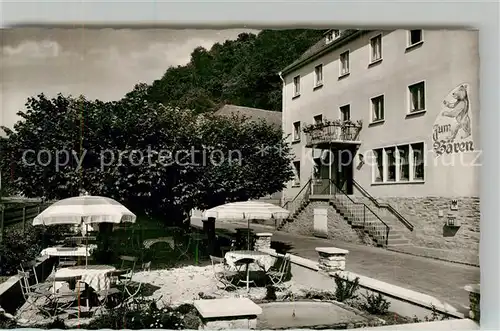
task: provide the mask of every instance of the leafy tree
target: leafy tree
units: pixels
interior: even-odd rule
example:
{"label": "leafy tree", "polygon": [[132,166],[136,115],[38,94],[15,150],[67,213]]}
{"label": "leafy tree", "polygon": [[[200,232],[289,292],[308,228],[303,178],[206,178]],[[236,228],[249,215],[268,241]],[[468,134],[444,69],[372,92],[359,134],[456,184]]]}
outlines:
{"label": "leafy tree", "polygon": [[[117,199],[139,214],[145,213],[154,216],[168,216],[166,222],[180,222],[185,212],[194,207],[205,208],[229,201],[258,198],[281,190],[286,182],[292,178],[289,148],[283,138],[281,130],[263,122],[254,123],[243,117],[217,117],[211,114],[198,115],[193,111],[184,111],[145,100],[149,90],[144,84],[140,84],[121,100],[114,102],[89,101],[82,97],[78,98],[60,95],[50,100],[42,94],[35,98],[29,98],[26,105],[27,111],[19,114],[24,120],[16,123],[13,130],[6,129],[7,137],[1,144],[4,157],[0,161],[2,171],[11,171],[14,179],[13,187],[28,197],[44,197],[48,199],[59,199],[77,195],[82,187],[94,195],[108,196]],[[259,153],[264,148],[266,153]]]}

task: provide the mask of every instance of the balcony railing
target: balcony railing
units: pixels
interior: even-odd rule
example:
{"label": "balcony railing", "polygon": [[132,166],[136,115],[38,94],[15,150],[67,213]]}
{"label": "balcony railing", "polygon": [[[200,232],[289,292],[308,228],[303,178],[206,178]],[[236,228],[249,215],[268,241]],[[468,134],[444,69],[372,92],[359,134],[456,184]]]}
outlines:
{"label": "balcony railing", "polygon": [[326,122],[306,126],[303,130],[306,136],[306,147],[314,147],[327,144],[360,143],[358,139],[360,131],[362,127],[362,122],[360,121],[355,123],[350,121],[336,121],[330,122],[326,121]]}

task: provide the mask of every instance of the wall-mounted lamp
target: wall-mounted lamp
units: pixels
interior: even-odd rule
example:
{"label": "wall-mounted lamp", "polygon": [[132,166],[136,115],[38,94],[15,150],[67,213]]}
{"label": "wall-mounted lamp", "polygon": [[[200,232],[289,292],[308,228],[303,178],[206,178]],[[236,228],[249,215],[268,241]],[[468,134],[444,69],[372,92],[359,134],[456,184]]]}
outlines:
{"label": "wall-mounted lamp", "polygon": [[446,225],[447,227],[456,228],[460,227],[460,221],[457,217],[453,216],[448,216],[446,221]]}
{"label": "wall-mounted lamp", "polygon": [[356,167],[358,171],[362,166],[363,166],[365,162],[364,161],[364,155],[360,153],[359,155],[358,153],[359,163],[357,167]]}

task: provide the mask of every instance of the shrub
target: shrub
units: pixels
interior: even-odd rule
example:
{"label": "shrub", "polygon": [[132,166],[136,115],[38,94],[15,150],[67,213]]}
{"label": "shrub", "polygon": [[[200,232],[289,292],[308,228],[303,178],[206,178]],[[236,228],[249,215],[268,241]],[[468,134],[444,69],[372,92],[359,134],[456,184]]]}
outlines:
{"label": "shrub", "polygon": [[198,329],[201,323],[201,319],[199,317],[195,307],[191,305],[187,304],[182,305],[176,308],[168,307],[158,308],[155,301],[147,299],[143,299],[140,305],[135,305],[132,307],[123,306],[118,309],[109,310],[96,318],[85,328],[90,329],[130,329],[134,330],[141,329]]}
{"label": "shrub", "polygon": [[336,274],[334,276],[336,287],[334,295],[335,295],[335,300],[341,302],[345,301],[349,299],[355,299],[358,297],[356,293],[359,288],[359,277],[357,277],[352,281],[343,278]]}
{"label": "shrub", "polygon": [[387,313],[390,306],[390,302],[389,302],[379,293],[377,294],[368,294],[364,296],[366,300],[366,302],[362,304],[362,308],[366,310],[368,312],[372,314],[379,315],[383,315]]}
{"label": "shrub", "polygon": [[0,275],[9,276],[15,274],[19,268],[21,263],[29,262],[36,258],[40,253],[43,248],[54,245],[59,240],[63,238],[63,233],[67,231],[67,226],[51,226],[50,229],[42,226],[35,227],[27,223],[24,233],[22,228],[18,226],[12,226],[6,229],[2,244],[0,244]]}
{"label": "shrub", "polygon": [[335,300],[335,294],[331,292],[311,290],[306,293],[304,297],[305,299],[322,300],[322,301]]}
{"label": "shrub", "polygon": [[14,329],[18,327],[15,321],[10,316],[10,318],[5,315],[5,313],[1,307],[0,308],[0,330],[7,329]]}

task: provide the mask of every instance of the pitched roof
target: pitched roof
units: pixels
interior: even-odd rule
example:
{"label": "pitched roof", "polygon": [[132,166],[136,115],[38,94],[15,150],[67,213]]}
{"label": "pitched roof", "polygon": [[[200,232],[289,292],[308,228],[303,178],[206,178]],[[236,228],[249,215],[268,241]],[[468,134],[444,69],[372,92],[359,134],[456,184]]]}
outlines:
{"label": "pitched roof", "polygon": [[286,67],[282,70],[282,74],[286,74],[293,70],[298,68],[313,60],[323,54],[333,50],[339,46],[344,44],[365,31],[361,30],[351,29],[343,30],[338,38],[332,42],[326,43],[326,38],[322,37],[317,43],[312,46],[307,50],[296,60],[291,64]]}
{"label": "pitched roof", "polygon": [[276,125],[274,126],[281,127],[282,125],[282,113],[278,111],[272,111],[255,108],[226,104],[222,108],[215,112],[215,115],[221,115],[226,116],[234,114],[247,117],[253,120],[263,120],[269,124]]}

